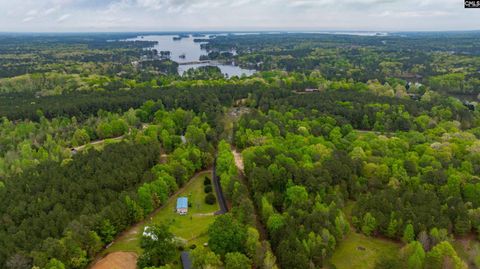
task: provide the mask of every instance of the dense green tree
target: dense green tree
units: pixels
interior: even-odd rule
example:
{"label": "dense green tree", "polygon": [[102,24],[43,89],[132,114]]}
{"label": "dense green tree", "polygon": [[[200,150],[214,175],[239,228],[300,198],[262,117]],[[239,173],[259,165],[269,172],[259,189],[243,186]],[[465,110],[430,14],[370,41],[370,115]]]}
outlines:
{"label": "dense green tree", "polygon": [[77,129],[74,134],[73,137],[72,144],[75,146],[83,145],[89,143],[90,141],[90,137],[88,133],[85,129]]}
{"label": "dense green tree", "polygon": [[441,268],[445,266],[450,266],[456,269],[464,269],[468,267],[458,256],[454,249],[448,241],[444,241],[433,247],[427,256],[426,264],[425,268]]}
{"label": "dense green tree", "polygon": [[405,252],[407,256],[407,262],[408,268],[415,269],[421,269],[424,267],[425,257],[425,252],[422,245],[417,241],[411,241],[405,248]]}
{"label": "dense green tree", "polygon": [[141,243],[142,248],[144,249],[144,253],[140,256],[137,264],[140,268],[144,268],[150,266],[160,266],[165,265],[169,263],[175,259],[176,251],[176,246],[174,242],[174,236],[169,230],[168,226],[162,224],[158,225],[149,226],[147,230],[148,234],[142,236]]}
{"label": "dense green tree", "polygon": [[409,243],[413,241],[415,238],[415,234],[414,229],[412,224],[407,224],[403,233],[403,235],[402,239],[405,243]]}
{"label": "dense green tree", "polygon": [[252,267],[251,262],[249,258],[243,254],[238,252],[230,252],[225,255],[225,268],[228,269],[248,269]]}
{"label": "dense green tree", "polygon": [[364,216],[362,220],[362,227],[361,229],[364,234],[368,235],[372,235],[372,233],[376,230],[377,226],[377,222],[375,218],[369,213],[367,212]]}
{"label": "dense green tree", "polygon": [[205,197],[205,203],[210,204],[208,205],[212,205],[216,203],[216,199],[214,194],[212,193],[208,193]]}
{"label": "dense green tree", "polygon": [[247,232],[245,227],[240,224],[235,220],[233,218],[231,214],[226,214],[216,218],[214,222],[210,226],[208,231],[209,237],[209,246],[214,252],[223,256],[227,253],[232,252],[239,252],[243,253],[245,250],[245,245]]}
{"label": "dense green tree", "polygon": [[45,265],[45,269],[65,269],[65,265],[60,261],[53,258]]}
{"label": "dense green tree", "polygon": [[220,256],[209,250],[205,248],[201,247],[196,248],[190,252],[190,256],[192,261],[192,264],[194,268],[204,269],[211,268],[219,268],[222,264],[220,257]]}

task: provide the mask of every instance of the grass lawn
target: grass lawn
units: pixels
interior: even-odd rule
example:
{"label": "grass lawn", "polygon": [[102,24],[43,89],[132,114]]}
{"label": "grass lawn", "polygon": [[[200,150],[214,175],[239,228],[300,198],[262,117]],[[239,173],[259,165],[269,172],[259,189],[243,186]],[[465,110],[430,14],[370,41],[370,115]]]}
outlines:
{"label": "grass lawn", "polygon": [[[368,237],[360,233],[355,232],[354,228],[350,226],[350,231],[342,241],[338,242],[334,253],[330,261],[338,269],[348,269],[352,268],[359,269],[369,269],[374,267],[378,257],[385,256],[397,256],[401,247],[401,244],[385,239],[372,237]],[[343,210],[344,213],[348,221],[351,222],[351,217],[355,202],[351,201],[347,201]]]}
{"label": "grass lawn", "polygon": [[187,240],[189,244],[187,245],[204,243],[208,241],[208,237],[206,235],[209,226],[214,220],[213,213],[219,210],[218,202],[211,206],[204,202],[205,197],[203,181],[205,176],[207,175],[211,178],[211,170],[200,174],[192,180],[191,184],[178,196],[184,196],[188,197],[191,204],[188,214],[183,216],[180,215],[175,212],[176,198],[169,201],[166,206],[152,218],[152,223],[167,223],[170,227],[170,231],[177,236]]}
{"label": "grass lawn", "polygon": [[351,231],[337,246],[335,251],[331,259],[331,263],[335,265],[337,269],[348,269],[352,268],[361,269],[367,269],[374,268],[377,258],[381,256],[397,256],[402,245],[388,240],[365,236],[365,235]]}
{"label": "grass lawn", "polygon": [[[213,213],[219,210],[218,203],[211,205],[206,204],[204,200],[205,196],[203,183],[205,176],[211,177],[211,171],[204,171],[191,179],[180,193],[171,197],[167,202],[165,206],[158,210],[152,216],[128,230],[121,236],[108,248],[102,253],[103,255],[118,251],[131,251],[140,255],[142,251],[140,247],[140,239],[145,226],[151,225],[155,223],[164,223],[170,225],[170,230],[175,236],[183,238],[187,241],[187,247],[193,244],[199,245],[208,241],[207,233],[209,225],[213,222],[215,217]],[[187,215],[181,216],[175,213],[176,201],[179,196],[188,197],[191,204]]]}

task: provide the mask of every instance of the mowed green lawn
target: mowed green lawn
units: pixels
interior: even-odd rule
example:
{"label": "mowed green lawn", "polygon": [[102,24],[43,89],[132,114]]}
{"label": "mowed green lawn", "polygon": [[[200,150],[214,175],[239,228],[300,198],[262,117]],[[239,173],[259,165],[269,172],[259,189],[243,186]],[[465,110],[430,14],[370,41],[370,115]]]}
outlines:
{"label": "mowed green lawn", "polygon": [[398,243],[380,238],[368,237],[362,234],[352,231],[340,242],[339,242],[331,259],[331,263],[335,265],[337,269],[349,269],[353,268],[360,269],[370,269],[374,267],[378,257],[385,256],[394,256],[398,255],[401,245]]}
{"label": "mowed green lawn", "polygon": [[[175,236],[183,238],[187,241],[187,247],[193,244],[199,245],[208,241],[208,237],[207,233],[209,225],[213,222],[215,217],[213,213],[219,210],[218,203],[211,205],[206,204],[204,200],[206,195],[204,192],[204,186],[203,182],[206,175],[211,178],[211,171],[206,171],[199,174],[190,180],[181,192],[171,197],[164,206],[143,222],[133,227],[127,231],[108,248],[104,251],[103,255],[114,252],[121,251],[130,251],[135,252],[140,255],[143,251],[140,247],[140,240],[144,227],[157,223],[163,223],[170,226],[170,230]],[[175,212],[177,197],[188,197],[191,204],[187,215],[181,216]]]}
{"label": "mowed green lawn", "polygon": [[[166,207],[153,217],[152,223],[164,223],[170,226],[170,230],[175,236],[188,240],[188,245],[194,244],[204,243],[208,241],[207,233],[209,225],[214,222],[214,213],[219,210],[218,202],[213,205],[205,204],[204,180],[205,176],[209,176],[211,179],[211,170],[200,174],[192,180],[191,184],[179,195],[169,202]],[[176,198],[181,196],[182,197],[188,197],[191,207],[190,207],[187,215],[181,216],[175,212],[176,204]]]}
{"label": "mowed green lawn", "polygon": [[[346,237],[342,241],[338,242],[334,253],[330,261],[338,269],[349,269],[353,268],[358,269],[374,269],[378,257],[385,256],[397,256],[402,245],[393,241],[380,238],[368,237],[360,233],[355,232],[354,228],[350,226],[350,231]],[[351,222],[351,214],[354,207],[354,201],[347,201],[344,210],[347,219]]]}

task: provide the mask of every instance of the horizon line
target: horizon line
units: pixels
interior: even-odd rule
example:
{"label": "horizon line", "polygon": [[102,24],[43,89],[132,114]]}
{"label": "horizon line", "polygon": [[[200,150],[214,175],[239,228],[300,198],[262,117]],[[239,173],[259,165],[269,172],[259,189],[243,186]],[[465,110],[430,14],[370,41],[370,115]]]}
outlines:
{"label": "horizon line", "polygon": [[337,30],[332,29],[328,30],[304,29],[260,29],[256,30],[250,29],[212,29],[208,30],[202,29],[162,30],[95,30],[89,31],[85,30],[59,31],[6,31],[0,30],[0,34],[88,34],[88,33],[92,34],[127,33],[309,33],[313,34],[330,33],[347,33],[351,32],[364,33],[446,33],[448,32],[453,33],[480,32],[480,28],[478,29],[460,30],[456,29],[452,30],[382,30],[357,30],[353,29],[349,30],[345,29]]}

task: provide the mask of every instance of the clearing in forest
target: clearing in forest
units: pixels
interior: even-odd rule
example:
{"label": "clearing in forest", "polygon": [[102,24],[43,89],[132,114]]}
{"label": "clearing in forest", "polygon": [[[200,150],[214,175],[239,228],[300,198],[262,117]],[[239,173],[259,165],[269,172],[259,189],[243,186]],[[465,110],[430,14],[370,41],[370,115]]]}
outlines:
{"label": "clearing in forest", "polygon": [[[354,227],[350,226],[350,232],[346,235],[344,239],[338,242],[330,261],[337,269],[348,269],[352,268],[365,269],[373,269],[379,257],[392,256],[397,256],[402,245],[403,244],[383,238],[369,237],[355,231]],[[354,205],[354,201],[348,201],[345,206],[344,211],[346,217],[351,223],[351,216]]]}
{"label": "clearing in forest", "polygon": [[396,256],[401,248],[401,244],[389,240],[365,236],[352,230],[347,235],[343,240],[338,243],[335,251],[331,259],[331,263],[334,264],[337,269],[348,269],[352,268],[363,269],[373,269],[378,258],[384,256]]}
{"label": "clearing in forest", "polygon": [[[207,233],[209,225],[215,220],[214,212],[219,210],[218,202],[212,205],[205,204],[204,180],[207,175],[211,180],[212,170],[202,172],[198,173],[182,188],[169,198],[165,205],[158,209],[144,221],[137,224],[125,232],[113,242],[111,246],[103,251],[102,256],[111,253],[128,252],[141,255],[142,251],[140,244],[140,240],[145,226],[149,226],[158,223],[163,223],[170,226],[170,231],[176,236],[186,241],[187,248],[193,244],[199,245],[208,242],[208,237]],[[177,198],[181,196],[188,197],[191,206],[188,211],[187,215],[180,215],[175,212]],[[104,269],[96,266],[111,255],[108,255],[95,264],[92,269]],[[214,195],[216,191],[211,191]]]}
{"label": "clearing in forest", "polygon": [[243,173],[244,173],[244,166],[242,154],[235,149],[233,149],[232,152],[234,156],[235,162],[236,165],[239,170]]}
{"label": "clearing in forest", "polygon": [[137,254],[132,252],[114,252],[116,253],[111,253],[107,255],[107,256],[103,258],[90,269],[135,269],[138,267],[136,266],[137,260]]}

